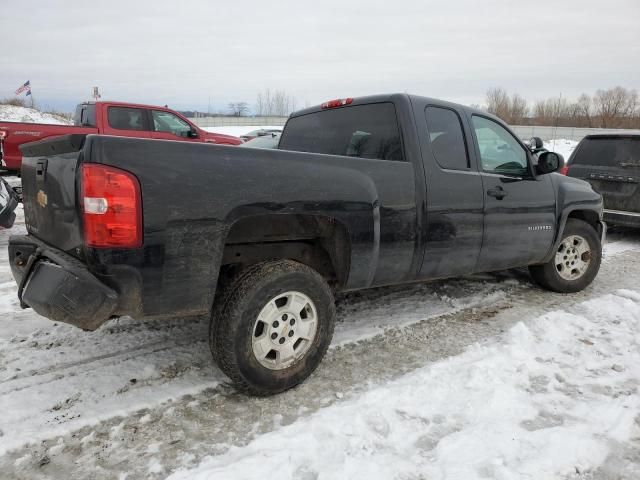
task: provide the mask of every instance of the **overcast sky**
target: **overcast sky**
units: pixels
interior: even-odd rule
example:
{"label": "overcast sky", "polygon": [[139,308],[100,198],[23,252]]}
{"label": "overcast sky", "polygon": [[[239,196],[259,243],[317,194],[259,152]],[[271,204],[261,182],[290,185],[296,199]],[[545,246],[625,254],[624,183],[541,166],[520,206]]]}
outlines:
{"label": "overcast sky", "polygon": [[166,104],[179,109],[208,109],[209,96],[215,109],[224,109],[230,100],[255,104],[257,92],[265,88],[282,89],[295,96],[299,107],[338,97],[403,91],[469,104],[483,104],[486,89],[497,85],[524,96],[530,101],[551,96],[577,97],[581,93],[618,85],[640,89],[640,0],[527,0],[470,0],[264,1],[184,1],[143,0],[75,1],[33,0],[23,5],[5,5],[0,20],[0,97],[11,96],[18,86],[30,79],[36,101],[45,106],[71,110],[73,104],[90,98],[92,86],[99,86],[104,99]]}

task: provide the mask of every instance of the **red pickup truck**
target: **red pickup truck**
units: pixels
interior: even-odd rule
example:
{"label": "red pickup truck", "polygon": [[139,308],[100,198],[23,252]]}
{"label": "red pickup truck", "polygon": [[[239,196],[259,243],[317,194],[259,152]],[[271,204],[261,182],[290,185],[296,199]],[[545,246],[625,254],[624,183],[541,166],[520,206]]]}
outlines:
{"label": "red pickup truck", "polygon": [[152,106],[120,102],[87,102],[77,105],[74,117],[74,125],[61,125],[15,122],[0,122],[0,158],[2,167],[6,170],[19,170],[22,162],[22,156],[19,148],[21,144],[43,139],[47,137],[72,134],[100,134],[154,139],[175,140],[234,145],[243,143],[241,139],[232,136],[204,131],[177,112],[165,107]]}

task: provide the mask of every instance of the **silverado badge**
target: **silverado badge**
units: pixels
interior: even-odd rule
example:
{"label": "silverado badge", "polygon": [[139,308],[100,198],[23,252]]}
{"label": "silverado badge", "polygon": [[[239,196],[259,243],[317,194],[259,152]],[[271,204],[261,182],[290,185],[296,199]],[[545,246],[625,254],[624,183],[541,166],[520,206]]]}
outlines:
{"label": "silverado badge", "polygon": [[47,197],[46,193],[42,190],[39,190],[37,194],[37,201],[39,205],[43,208],[45,208],[47,204]]}

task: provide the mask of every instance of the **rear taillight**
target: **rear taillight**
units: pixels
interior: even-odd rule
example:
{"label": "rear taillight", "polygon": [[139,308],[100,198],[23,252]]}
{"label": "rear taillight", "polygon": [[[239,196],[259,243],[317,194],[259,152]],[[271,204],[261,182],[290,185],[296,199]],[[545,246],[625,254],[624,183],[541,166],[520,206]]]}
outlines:
{"label": "rear taillight", "polygon": [[353,98],[346,98],[344,99],[339,99],[331,100],[326,102],[321,105],[321,108],[324,109],[334,108],[351,104],[353,102]]}
{"label": "rear taillight", "polygon": [[84,236],[86,245],[90,247],[105,248],[136,248],[142,246],[142,216],[140,187],[137,178],[130,173],[119,169],[98,164],[82,164],[81,196],[83,212]]}
{"label": "rear taillight", "polygon": [[564,165],[559,171],[559,173],[566,176],[569,172],[569,167],[568,165]]}

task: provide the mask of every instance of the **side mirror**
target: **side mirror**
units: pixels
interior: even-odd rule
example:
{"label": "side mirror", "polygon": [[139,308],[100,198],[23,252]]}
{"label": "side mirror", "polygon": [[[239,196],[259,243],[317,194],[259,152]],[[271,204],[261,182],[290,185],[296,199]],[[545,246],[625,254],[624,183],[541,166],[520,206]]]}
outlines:
{"label": "side mirror", "polygon": [[193,129],[192,129],[187,132],[187,137],[192,138],[198,138],[198,134],[197,130]]}
{"label": "side mirror", "polygon": [[543,148],[543,142],[541,138],[537,137],[532,137],[529,142],[530,148],[531,150],[535,150]]}
{"label": "side mirror", "polygon": [[554,152],[546,151],[539,154],[538,158],[538,162],[536,168],[537,173],[542,175],[554,172],[560,170],[564,165],[564,158],[559,154]]}

